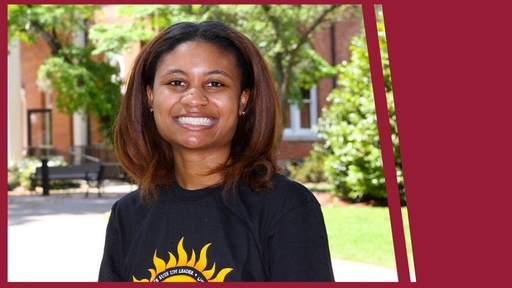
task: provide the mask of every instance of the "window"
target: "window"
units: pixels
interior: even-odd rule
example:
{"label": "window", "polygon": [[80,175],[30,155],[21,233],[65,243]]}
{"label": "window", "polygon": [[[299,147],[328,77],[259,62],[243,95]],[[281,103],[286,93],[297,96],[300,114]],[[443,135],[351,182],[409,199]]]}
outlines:
{"label": "window", "polygon": [[39,157],[42,155],[52,155],[56,152],[54,152],[52,137],[52,120],[51,109],[28,109],[27,112],[28,148],[28,156],[34,156]]}
{"label": "window", "polygon": [[290,99],[285,105],[283,116],[284,125],[285,127],[283,136],[284,140],[310,140],[314,141],[318,139],[312,128],[317,122],[318,115],[317,114],[317,90],[315,86],[309,90],[302,90],[302,96],[303,98],[302,107],[296,104],[293,104]]}

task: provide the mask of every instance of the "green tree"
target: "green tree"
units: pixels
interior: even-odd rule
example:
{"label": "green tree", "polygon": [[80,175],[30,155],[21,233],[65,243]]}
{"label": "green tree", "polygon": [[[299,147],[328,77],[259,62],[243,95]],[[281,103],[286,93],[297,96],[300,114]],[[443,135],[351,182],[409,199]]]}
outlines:
{"label": "green tree", "polygon": [[[18,39],[28,44],[32,44],[39,39],[43,39],[50,49],[50,54],[38,71],[38,79],[39,87],[42,92],[52,92],[57,94],[55,105],[59,112],[70,115],[78,112],[85,116],[92,114],[99,123],[101,132],[105,135],[108,143],[110,128],[119,108],[121,93],[121,82],[114,76],[118,74],[117,69],[105,61],[103,55],[94,54],[95,50],[88,38],[87,30],[93,23],[93,15],[102,7],[97,5],[8,5],[8,42]],[[78,40],[82,44],[74,44]]]}
{"label": "green tree", "polygon": [[[309,89],[324,77],[334,77],[338,70],[329,64],[313,50],[312,38],[315,32],[326,24],[353,17],[361,18],[360,5],[119,5],[119,14],[133,21],[129,24],[111,24],[93,23],[93,14],[100,12],[100,5],[8,5],[8,29],[9,41],[17,38],[30,44],[39,37],[45,40],[51,49],[51,56],[40,69],[38,75],[42,90],[51,90],[58,95],[56,106],[61,112],[70,114],[76,112],[91,113],[100,121],[102,132],[107,133],[118,110],[121,84],[117,78],[111,76],[118,72],[104,61],[94,61],[100,56],[108,57],[129,51],[134,43],[143,44],[172,23],[183,21],[221,20],[239,29],[256,43],[265,56],[272,69],[282,102],[290,100],[300,104],[302,99],[301,88]],[[85,46],[74,45],[72,40],[77,31],[85,31]]]}
{"label": "green tree", "polygon": [[[335,194],[343,198],[348,198],[356,201],[373,200],[386,200],[387,198],[375,109],[366,40],[364,36],[354,37],[351,47],[351,60],[343,64],[339,78],[339,89],[335,89],[328,97],[330,104],[324,108],[316,128],[318,136],[326,141],[322,144],[316,144],[314,152],[324,154],[324,170],[329,183],[335,187]],[[382,14],[379,13],[378,21],[379,41],[389,115],[399,187],[403,193],[403,184],[401,164],[399,152],[395,113],[393,102],[392,87]],[[401,200],[405,200],[404,194],[401,192]]]}
{"label": "green tree", "polygon": [[102,45],[97,47],[103,52],[110,50],[126,48],[128,43],[133,40],[129,35],[138,35],[143,42],[151,38],[159,31],[174,23],[182,21],[191,21],[218,20],[229,24],[241,31],[257,44],[265,56],[272,69],[282,102],[290,100],[300,103],[302,95],[301,88],[308,89],[317,83],[320,78],[336,76],[337,69],[329,64],[313,49],[312,38],[315,32],[322,28],[326,24],[353,17],[361,19],[360,6],[346,5],[120,5],[118,12],[123,16],[135,20],[131,25],[96,25],[92,30],[90,36]]}

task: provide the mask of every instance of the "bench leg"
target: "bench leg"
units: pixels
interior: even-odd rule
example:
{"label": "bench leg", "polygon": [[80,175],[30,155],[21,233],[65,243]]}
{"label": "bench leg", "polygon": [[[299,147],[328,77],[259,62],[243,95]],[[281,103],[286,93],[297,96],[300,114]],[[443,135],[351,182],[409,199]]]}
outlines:
{"label": "bench leg", "polygon": [[104,181],[98,181],[97,184],[98,193],[98,197],[101,197],[104,191],[103,188],[103,184],[102,182]]}
{"label": "bench leg", "polygon": [[[86,199],[87,198],[89,194],[90,185],[88,184],[87,183],[87,187],[85,195]],[[98,197],[99,197],[103,196],[101,195],[102,193],[101,186],[97,188],[98,190]]]}
{"label": "bench leg", "polygon": [[86,199],[89,195],[89,190],[90,186],[88,182],[87,184],[87,188],[85,194]]}

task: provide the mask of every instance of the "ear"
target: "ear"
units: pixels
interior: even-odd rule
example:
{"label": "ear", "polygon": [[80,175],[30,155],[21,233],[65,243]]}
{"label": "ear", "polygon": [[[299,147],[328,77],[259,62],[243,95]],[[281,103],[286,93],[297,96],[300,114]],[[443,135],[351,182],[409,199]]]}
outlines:
{"label": "ear", "polygon": [[148,85],[146,88],[147,98],[148,96],[148,101],[150,108],[153,108],[153,93],[152,88]]}
{"label": "ear", "polygon": [[244,114],[245,113],[245,109],[249,98],[250,90],[244,90],[241,95],[240,98],[239,114],[240,116]]}

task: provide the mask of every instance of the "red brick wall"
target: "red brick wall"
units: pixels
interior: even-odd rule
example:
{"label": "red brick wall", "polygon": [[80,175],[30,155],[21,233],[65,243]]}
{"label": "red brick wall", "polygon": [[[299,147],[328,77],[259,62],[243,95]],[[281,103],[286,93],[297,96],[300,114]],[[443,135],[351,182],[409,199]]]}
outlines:
{"label": "red brick wall", "polygon": [[[72,121],[71,117],[59,113],[55,107],[45,107],[45,94],[39,91],[37,83],[37,71],[47,57],[50,56],[50,49],[43,40],[39,40],[33,45],[27,45],[20,42],[20,55],[22,55],[20,60],[21,70],[21,80],[22,86],[25,90],[26,106],[26,110],[35,109],[44,109],[48,108],[52,109],[52,136],[53,146],[59,150],[66,151],[72,142],[72,133],[71,129]],[[33,141],[32,145],[37,145],[41,144],[41,121],[38,121],[37,124],[32,126],[32,137]],[[28,132],[28,127],[23,128]],[[52,99],[55,99],[55,95],[52,95]],[[27,147],[30,143],[24,143]],[[30,122],[26,124],[31,125]]]}
{"label": "red brick wall", "polygon": [[44,41],[40,40],[34,45],[27,45],[20,41],[20,51],[21,59],[20,63],[21,67],[21,80],[22,86],[25,90],[27,109],[31,109],[44,108],[44,98],[40,94],[36,81],[37,81],[37,71],[39,67],[50,54],[50,50]]}
{"label": "red brick wall", "polygon": [[[69,147],[73,144],[73,133],[72,129],[73,121],[71,116],[68,116],[57,111],[57,110],[54,106],[52,109],[52,135],[53,143],[54,147],[63,153],[68,151]],[[53,95],[52,99],[56,99],[57,95]]]}
{"label": "red brick wall", "polygon": [[[333,31],[330,25],[326,26],[314,35],[314,48],[328,63],[333,64],[333,42],[332,36],[334,30],[335,37],[334,41],[335,49],[335,63],[337,64],[350,59],[350,53],[349,49],[351,38],[361,32],[361,20],[346,20],[335,24]],[[283,160],[302,158],[308,155],[313,143],[312,141],[284,141],[279,158]],[[328,104],[327,97],[334,87],[334,80],[331,78],[325,78],[320,80],[317,86],[318,104],[318,115],[321,116],[322,107]]]}
{"label": "red brick wall", "polygon": [[312,148],[312,146],[313,142],[309,141],[284,141],[279,153],[279,157],[277,157],[281,160],[291,160],[303,158],[309,154],[309,152]]}
{"label": "red brick wall", "polygon": [[[351,40],[354,36],[360,33],[362,28],[360,20],[346,20],[341,22],[336,23],[334,27],[328,26],[321,31],[315,34],[314,39],[314,47],[323,58],[331,64],[337,64],[350,60],[350,52],[349,48]],[[318,98],[319,115],[321,115],[321,108],[329,103],[326,99],[328,95],[334,87],[334,80],[330,78],[320,80],[318,87]],[[334,30],[334,41],[335,49],[334,60],[333,62],[332,36]]]}
{"label": "red brick wall", "polygon": [[[73,117],[60,113],[54,105],[51,107],[45,107],[45,94],[39,91],[37,83],[37,72],[40,66],[43,64],[45,59],[50,56],[51,52],[48,46],[43,40],[39,40],[34,45],[20,44],[20,52],[21,58],[20,62],[22,87],[24,87],[26,100],[26,110],[35,109],[52,109],[52,144],[58,151],[63,153],[67,152],[69,147],[73,145]],[[90,145],[95,145],[103,142],[103,136],[98,131],[99,126],[96,120],[91,115],[90,126]],[[41,131],[42,127],[40,121],[31,127],[32,129],[31,137],[33,140],[31,144],[36,145],[41,144]],[[55,103],[57,95],[52,94],[52,103]],[[24,127],[26,133],[28,133],[28,127]],[[26,147],[30,143],[24,143]]]}

